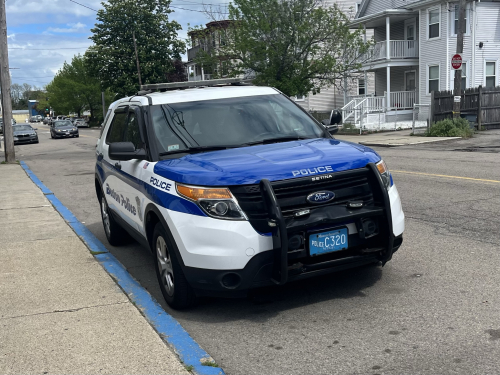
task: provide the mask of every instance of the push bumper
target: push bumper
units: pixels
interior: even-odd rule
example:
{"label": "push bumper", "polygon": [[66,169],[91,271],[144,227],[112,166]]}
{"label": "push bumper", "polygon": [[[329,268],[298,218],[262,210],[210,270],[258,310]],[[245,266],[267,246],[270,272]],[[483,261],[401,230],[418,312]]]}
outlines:
{"label": "push bumper", "polygon": [[[276,284],[273,277],[275,270],[275,255],[273,250],[258,254],[251,259],[243,269],[229,270],[213,270],[190,267],[185,267],[184,272],[187,279],[198,295],[202,296],[207,295],[211,296],[230,297],[242,297],[247,294],[248,290]],[[382,260],[379,253],[366,253],[368,254],[355,255],[321,262],[312,264],[304,264],[297,268],[287,269],[286,277],[288,282],[299,280],[326,274],[337,272],[378,262]],[[394,246],[391,250],[391,255],[398,250],[401,245],[403,240],[403,236],[399,236],[394,239]]]}

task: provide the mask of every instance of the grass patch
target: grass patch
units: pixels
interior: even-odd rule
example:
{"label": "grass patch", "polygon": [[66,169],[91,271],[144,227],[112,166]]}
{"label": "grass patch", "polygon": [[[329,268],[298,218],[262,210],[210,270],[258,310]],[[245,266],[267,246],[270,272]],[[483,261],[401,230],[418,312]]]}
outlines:
{"label": "grass patch", "polygon": [[192,365],[186,365],[184,366],[185,368],[188,372],[192,372],[194,370],[194,366]]}
{"label": "grass patch", "polygon": [[346,123],[339,127],[339,130],[337,134],[358,134],[360,133],[360,129],[355,127],[356,126],[350,123]]}
{"label": "grass patch", "polygon": [[203,367],[204,366],[215,367],[219,367],[219,365],[215,362],[210,362],[206,361],[208,362],[202,362]]}
{"label": "grass patch", "polygon": [[427,136],[438,137],[456,137],[469,138],[473,136],[473,131],[470,127],[468,120],[461,118],[454,119],[446,119],[432,124],[430,130],[426,134]]}
{"label": "grass patch", "polygon": [[95,251],[89,250],[92,255],[96,255],[108,253],[105,251]]}

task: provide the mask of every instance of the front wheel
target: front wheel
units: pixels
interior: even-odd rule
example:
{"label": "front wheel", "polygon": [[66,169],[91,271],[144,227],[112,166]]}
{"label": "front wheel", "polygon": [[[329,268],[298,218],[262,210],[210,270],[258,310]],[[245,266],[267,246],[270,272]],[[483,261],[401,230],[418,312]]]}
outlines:
{"label": "front wheel", "polygon": [[154,230],[151,244],[156,265],[156,272],[162,293],[168,305],[175,309],[185,309],[193,306],[196,302],[196,295],[184,276],[183,272],[175,252],[167,234],[161,223],[157,223]]}

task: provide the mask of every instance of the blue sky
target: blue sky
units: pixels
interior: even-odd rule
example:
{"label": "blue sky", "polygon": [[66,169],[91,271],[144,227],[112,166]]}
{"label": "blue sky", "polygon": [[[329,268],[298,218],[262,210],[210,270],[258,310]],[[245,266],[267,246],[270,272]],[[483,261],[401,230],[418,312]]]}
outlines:
{"label": "blue sky", "polygon": [[[6,0],[9,55],[10,68],[20,68],[11,70],[11,77],[12,83],[27,83],[33,86],[42,87],[50,82],[65,61],[70,61],[75,54],[82,53],[92,44],[88,38],[91,34],[90,30],[96,22],[96,12],[87,8],[102,9],[101,0],[76,0],[80,5],[70,0]],[[200,25],[209,22],[204,13],[200,12],[207,6],[202,3],[218,4],[228,0],[173,0],[171,5],[174,12],[170,14],[170,19],[175,20],[181,24],[183,30],[179,34],[180,38],[185,39],[188,26]]]}

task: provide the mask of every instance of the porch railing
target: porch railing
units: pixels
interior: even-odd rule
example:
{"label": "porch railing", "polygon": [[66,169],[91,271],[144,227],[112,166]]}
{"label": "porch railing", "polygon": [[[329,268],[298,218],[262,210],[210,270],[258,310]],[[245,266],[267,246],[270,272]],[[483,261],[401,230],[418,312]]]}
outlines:
{"label": "porch railing", "polygon": [[401,91],[397,92],[390,92],[390,107],[397,109],[412,109],[414,104],[416,101],[416,91]]}
{"label": "porch railing", "polygon": [[[395,59],[418,58],[418,41],[412,40],[390,40],[390,58]],[[369,51],[360,58],[361,63],[365,63],[380,60],[385,60],[387,57],[386,47],[387,45],[386,41],[382,41],[376,43]]]}

